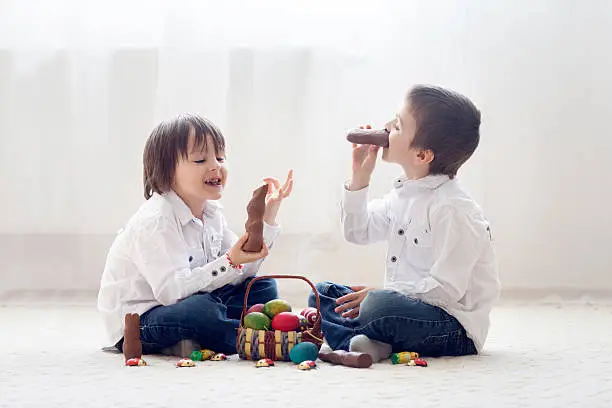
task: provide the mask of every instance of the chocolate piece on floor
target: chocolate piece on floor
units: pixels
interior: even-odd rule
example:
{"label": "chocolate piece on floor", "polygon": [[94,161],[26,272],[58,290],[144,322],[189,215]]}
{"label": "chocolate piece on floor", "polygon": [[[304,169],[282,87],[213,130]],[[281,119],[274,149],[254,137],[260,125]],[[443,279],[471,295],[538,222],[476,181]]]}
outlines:
{"label": "chocolate piece on floor", "polygon": [[142,356],[142,346],[140,338],[140,318],[138,314],[134,313],[129,313],[125,315],[124,339],[122,349],[126,362],[130,359],[136,358],[140,359]]}
{"label": "chocolate piece on floor", "polygon": [[367,368],[371,366],[373,362],[372,358],[369,354],[363,353],[353,352],[349,352],[342,350],[336,350],[329,352],[319,352],[318,357],[323,361],[338,365],[343,365],[348,367],[359,368]]}

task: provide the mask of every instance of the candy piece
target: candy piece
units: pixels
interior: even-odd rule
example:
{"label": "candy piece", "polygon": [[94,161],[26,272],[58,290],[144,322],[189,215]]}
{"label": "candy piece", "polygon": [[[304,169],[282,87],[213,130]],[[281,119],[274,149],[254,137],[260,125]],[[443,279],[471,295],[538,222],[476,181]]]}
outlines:
{"label": "candy piece", "polygon": [[379,146],[384,148],[389,147],[389,132],[385,129],[353,129],[348,133],[346,137],[348,141],[358,144],[366,144]]}
{"label": "candy piece", "polygon": [[188,358],[186,358],[179,360],[177,363],[177,367],[193,367],[195,366],[195,362],[192,360]]}
{"label": "candy piece", "polygon": [[401,352],[399,353],[393,353],[391,357],[391,360],[393,364],[400,364],[407,363],[411,360],[413,360],[417,358],[419,358],[419,354],[415,352]]}
{"label": "candy piece", "polygon": [[227,360],[227,356],[225,354],[221,353],[216,353],[211,359],[211,361],[218,361]]}
{"label": "candy piece", "polygon": [[195,350],[190,354],[189,358],[194,361],[201,361],[203,356],[201,351],[197,350]]}
{"label": "candy piece", "polygon": [[246,252],[261,252],[264,243],[263,236],[263,219],[265,208],[265,199],[268,189],[268,185],[265,184],[255,190],[252,197],[247,206],[247,213],[248,217],[245,226],[246,231],[249,235],[247,240],[241,249]]}
{"label": "candy piece", "polygon": [[353,352],[349,352],[342,350],[334,350],[336,351],[324,352],[319,352],[318,357],[323,361],[325,361],[335,365],[340,364],[348,367],[359,368],[366,368],[370,367],[373,363],[373,359],[369,354],[363,353]]}
{"label": "candy piece", "polygon": [[410,366],[416,366],[415,360],[412,360],[408,361],[407,365]]}
{"label": "candy piece", "polygon": [[124,356],[126,361],[133,358],[138,358],[139,360],[142,356],[142,346],[140,338],[140,318],[138,314],[134,313],[129,313],[125,315],[124,322],[124,338],[122,348]]}
{"label": "candy piece", "polygon": [[307,361],[304,361],[298,365],[298,369],[303,370],[309,370],[317,367],[315,362],[310,360],[305,360]]}
{"label": "candy piece", "polygon": [[415,358],[417,359],[412,360],[415,364],[416,366],[427,367],[428,365],[426,361],[424,359],[420,358]]}
{"label": "candy piece", "polygon": [[301,342],[292,347],[289,353],[290,358],[292,362],[296,364],[300,364],[304,361],[311,360],[313,361],[316,360],[319,352],[317,346],[312,343],[308,342]]}
{"label": "candy piece", "polygon": [[126,361],[126,366],[147,366],[147,364],[144,359],[138,358],[131,358]]}
{"label": "candy piece", "polygon": [[200,351],[202,355],[202,360],[208,360],[212,358],[216,353],[214,351],[207,349],[200,350]]}
{"label": "candy piece", "polygon": [[275,365],[273,360],[272,360],[268,358],[264,358],[266,359],[261,359],[256,363],[256,367],[271,367]]}

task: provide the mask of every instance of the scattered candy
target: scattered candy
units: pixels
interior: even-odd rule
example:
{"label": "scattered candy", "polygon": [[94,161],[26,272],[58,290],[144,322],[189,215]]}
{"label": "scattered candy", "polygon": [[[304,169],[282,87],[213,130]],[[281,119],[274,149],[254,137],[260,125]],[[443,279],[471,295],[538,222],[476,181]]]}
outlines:
{"label": "scattered candy", "polygon": [[225,354],[221,353],[216,353],[211,359],[211,361],[218,361],[227,360],[227,356]]}
{"label": "scattered candy", "polygon": [[202,355],[202,360],[208,360],[212,358],[216,353],[214,351],[207,349],[200,350],[200,351]]}
{"label": "scattered candy", "polygon": [[398,364],[407,363],[412,360],[419,358],[419,354],[415,352],[410,352],[406,351],[406,352],[395,353],[391,355],[391,360],[393,364]]}
{"label": "scattered candy", "polygon": [[416,366],[416,364],[415,360],[411,360],[409,361],[408,361],[407,365],[410,366]]}
{"label": "scattered candy", "polygon": [[261,359],[256,363],[256,367],[270,367],[275,365],[273,360],[272,360],[268,358],[264,358],[266,359]]}
{"label": "scattered candy", "polygon": [[177,367],[193,367],[195,366],[195,362],[192,360],[188,358],[184,358],[184,359],[179,360],[177,364]]}
{"label": "scattered candy", "polygon": [[304,361],[298,365],[298,369],[303,370],[310,370],[317,367],[315,362],[310,360],[305,360],[307,361]]}
{"label": "scattered candy", "polygon": [[201,361],[203,356],[201,351],[197,350],[195,350],[190,354],[189,358],[194,361]]}
{"label": "scattered candy", "polygon": [[424,359],[420,358],[417,358],[413,360],[416,366],[418,366],[427,367],[427,363]]}
{"label": "scattered candy", "polygon": [[131,358],[126,361],[126,366],[146,366],[147,364],[143,359],[137,358]]}

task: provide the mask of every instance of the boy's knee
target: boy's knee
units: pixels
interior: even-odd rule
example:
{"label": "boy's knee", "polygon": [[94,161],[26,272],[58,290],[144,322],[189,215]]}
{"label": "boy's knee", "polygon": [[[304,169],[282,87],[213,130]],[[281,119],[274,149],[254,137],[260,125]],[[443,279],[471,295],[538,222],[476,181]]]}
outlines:
{"label": "boy's knee", "polygon": [[[250,293],[257,293],[259,297],[270,300],[278,298],[278,286],[276,280],[271,278],[265,278],[257,281],[251,286]],[[266,303],[262,299],[261,303]],[[246,284],[248,285],[248,281]]]}
{"label": "boy's knee", "polygon": [[[314,284],[315,288],[317,292],[320,296],[326,296],[329,291],[329,287],[334,284],[330,282],[320,282]],[[308,301],[308,306],[311,307],[316,307],[316,298],[315,294],[313,290],[311,290],[309,294]]]}
{"label": "boy's knee", "polygon": [[196,294],[185,300],[191,301],[181,310],[177,310],[180,323],[181,326],[187,328],[195,328],[201,326],[207,322],[217,320],[221,315],[221,304],[215,301],[209,293],[205,293],[203,294]]}

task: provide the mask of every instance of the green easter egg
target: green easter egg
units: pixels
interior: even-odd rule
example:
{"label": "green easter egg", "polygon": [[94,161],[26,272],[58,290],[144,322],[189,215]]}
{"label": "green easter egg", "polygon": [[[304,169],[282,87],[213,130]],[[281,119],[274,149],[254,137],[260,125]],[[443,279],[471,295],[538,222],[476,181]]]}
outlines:
{"label": "green easter egg", "polygon": [[259,312],[251,312],[244,317],[244,326],[256,330],[271,330],[271,321],[269,317],[263,313]]}

